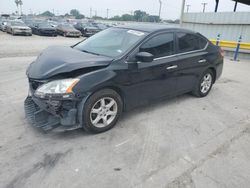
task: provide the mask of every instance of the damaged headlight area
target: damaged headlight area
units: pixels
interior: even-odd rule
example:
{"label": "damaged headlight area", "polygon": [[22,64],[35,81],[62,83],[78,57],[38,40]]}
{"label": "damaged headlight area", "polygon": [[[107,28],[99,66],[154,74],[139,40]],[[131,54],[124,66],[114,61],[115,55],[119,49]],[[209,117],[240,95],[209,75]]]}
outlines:
{"label": "damaged headlight area", "polygon": [[81,80],[78,79],[63,79],[59,80],[51,81],[49,82],[44,84],[37,88],[37,89],[35,92],[35,96],[39,97],[40,98],[44,98],[48,95],[62,95],[64,99],[65,98],[69,97],[73,92],[72,90],[75,85]]}
{"label": "damaged headlight area", "polygon": [[41,128],[44,130],[50,130],[60,126],[65,129],[78,128],[79,125],[77,119],[77,106],[78,100],[75,96],[75,94],[73,91],[74,86],[81,80],[78,79],[71,78],[67,79],[54,80],[47,82],[38,82],[30,80],[30,86],[31,94],[26,98],[24,106],[25,106],[25,113],[28,120],[33,126]]}

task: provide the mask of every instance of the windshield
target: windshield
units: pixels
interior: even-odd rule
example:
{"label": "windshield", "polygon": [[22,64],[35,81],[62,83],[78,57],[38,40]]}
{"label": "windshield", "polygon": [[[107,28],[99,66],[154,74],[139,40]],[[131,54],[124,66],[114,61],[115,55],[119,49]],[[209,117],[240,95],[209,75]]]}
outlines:
{"label": "windshield", "polygon": [[50,27],[52,26],[48,23],[41,23],[40,22],[39,27]]}
{"label": "windshield", "polygon": [[68,29],[74,29],[74,27],[70,25],[61,25],[61,28]]}
{"label": "windshield", "polygon": [[26,26],[24,23],[20,22],[11,22],[11,25],[14,26]]}
{"label": "windshield", "polygon": [[145,37],[146,33],[144,32],[126,29],[118,28],[110,28],[100,32],[93,36],[76,45],[74,48],[79,50],[82,51],[97,54],[103,55],[111,57],[117,57],[123,55],[128,49],[132,47],[139,41],[143,38]]}

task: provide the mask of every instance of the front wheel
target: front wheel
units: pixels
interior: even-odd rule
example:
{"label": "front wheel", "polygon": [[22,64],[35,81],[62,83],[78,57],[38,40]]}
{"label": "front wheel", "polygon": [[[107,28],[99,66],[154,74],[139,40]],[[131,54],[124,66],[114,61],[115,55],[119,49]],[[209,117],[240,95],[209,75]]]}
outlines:
{"label": "front wheel", "polygon": [[109,89],[105,89],[99,91],[95,93],[86,101],[83,114],[83,121],[84,119],[83,127],[86,131],[94,133],[99,133],[104,132],[114,127],[120,116],[122,112],[122,100],[119,94],[113,90]]}
{"label": "front wheel", "polygon": [[199,80],[193,92],[192,92],[195,96],[199,97],[203,97],[207,96],[211,89],[214,82],[214,76],[213,72],[209,69],[210,70],[205,71]]}

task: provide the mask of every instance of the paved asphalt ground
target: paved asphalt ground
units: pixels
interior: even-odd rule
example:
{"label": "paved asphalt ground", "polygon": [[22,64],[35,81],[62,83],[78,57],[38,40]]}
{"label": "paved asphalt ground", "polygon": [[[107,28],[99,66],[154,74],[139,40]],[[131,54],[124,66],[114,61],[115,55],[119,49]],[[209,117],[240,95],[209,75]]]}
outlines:
{"label": "paved asphalt ground", "polygon": [[27,124],[24,116],[23,103],[28,91],[28,86],[25,74],[26,68],[44,48],[50,45],[71,45],[82,39],[57,37],[55,38],[34,36],[30,37],[12,36],[0,32],[0,147],[0,188],[69,188],[128,188],[132,187],[145,188],[173,187],[206,188],[222,188],[249,187],[250,183],[250,61],[241,61],[236,63],[226,59],[223,74],[219,81],[215,84],[210,94],[205,98],[196,98],[188,94],[140,108],[124,114],[115,128],[105,133],[96,135],[90,135],[81,130],[62,132],[52,132],[45,134]]}

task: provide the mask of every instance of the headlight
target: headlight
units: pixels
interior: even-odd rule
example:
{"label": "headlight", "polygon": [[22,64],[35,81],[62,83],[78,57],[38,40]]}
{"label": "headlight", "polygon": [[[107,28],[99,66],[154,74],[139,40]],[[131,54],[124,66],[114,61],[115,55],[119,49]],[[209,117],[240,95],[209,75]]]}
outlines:
{"label": "headlight", "polygon": [[35,91],[35,95],[39,96],[43,96],[47,94],[65,94],[72,93],[72,90],[75,85],[79,82],[79,79],[63,79],[61,80],[57,80],[46,83],[41,86]]}

